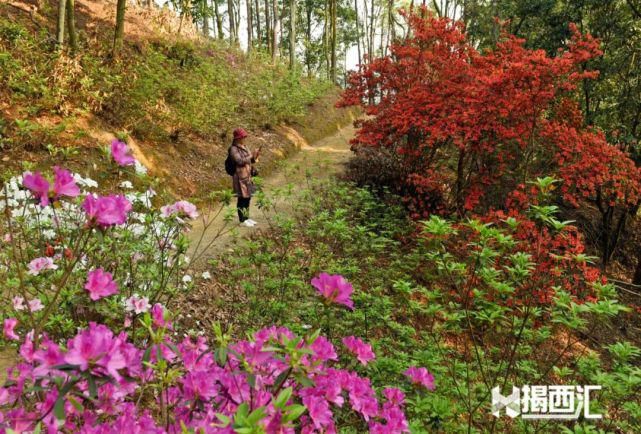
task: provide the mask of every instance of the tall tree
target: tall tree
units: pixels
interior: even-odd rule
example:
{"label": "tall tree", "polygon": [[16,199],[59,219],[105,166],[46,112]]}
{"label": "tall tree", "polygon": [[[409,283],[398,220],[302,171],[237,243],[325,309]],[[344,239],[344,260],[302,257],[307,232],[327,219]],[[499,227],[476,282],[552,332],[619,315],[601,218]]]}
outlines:
{"label": "tall tree", "polygon": [[311,28],[313,5],[313,0],[305,0],[305,39],[304,44],[305,48],[304,55],[304,60],[306,67],[308,76],[312,76],[312,41]]}
{"label": "tall tree", "polygon": [[265,10],[265,22],[266,40],[267,48],[268,52],[271,52],[273,44],[272,43],[271,23],[270,10],[271,7],[268,0],[264,0]]}
{"label": "tall tree", "polygon": [[279,28],[280,24],[279,17],[279,13],[278,0],[273,0],[273,25],[272,32],[273,30],[272,43],[272,60],[275,61],[279,51]]}
{"label": "tall tree", "polygon": [[230,37],[230,41],[232,44],[236,43],[236,34],[237,36],[236,27],[236,22],[234,10],[234,0],[227,0],[227,8],[229,20]]}
{"label": "tall tree", "polygon": [[296,3],[297,0],[291,0],[290,5],[290,26],[289,61],[289,65],[290,69],[294,69],[295,65],[296,37],[296,16],[297,12]]}
{"label": "tall tree", "polygon": [[262,45],[261,21],[260,18],[260,7],[259,0],[255,0],[254,7],[254,18],[256,25],[256,34],[257,46],[260,48]]}
{"label": "tall tree", "polygon": [[210,30],[209,25],[210,15],[211,17],[210,9],[208,4],[208,0],[201,0],[200,7],[201,5],[201,12],[203,23],[203,32],[204,36],[208,38],[209,36]]}
{"label": "tall tree", "polygon": [[361,42],[361,35],[359,23],[360,21],[358,6],[358,0],[354,0],[354,7],[356,19],[356,27],[357,37],[356,35],[357,41],[357,45],[358,65],[362,64]]}
{"label": "tall tree", "polygon": [[253,17],[252,4],[252,0],[246,0],[247,14],[247,35],[248,39],[247,52],[251,52],[252,47],[253,43]]}
{"label": "tall tree", "polygon": [[122,48],[124,38],[125,22],[125,16],[127,0],[117,0],[116,11],[116,19],[114,37],[114,41],[112,49],[112,57],[116,58],[119,54]]}
{"label": "tall tree", "polygon": [[191,15],[192,0],[180,0],[180,17],[179,26],[177,32],[179,34],[180,34],[184,23],[186,18],[190,17]]}
{"label": "tall tree", "polygon": [[66,0],[67,3],[66,9],[67,23],[67,29],[69,37],[69,45],[72,53],[77,53],[78,43],[76,30],[75,17],[75,0]]}
{"label": "tall tree", "polygon": [[219,10],[219,0],[212,0],[216,25],[216,29],[217,35],[220,40],[224,39],[223,23],[223,19],[221,14]]}
{"label": "tall tree", "polygon": [[330,78],[332,83],[336,83],[337,75],[336,55],[337,45],[337,25],[336,21],[337,17],[337,0],[330,0],[330,16],[331,36],[330,38],[331,42],[330,65]]}
{"label": "tall tree", "polygon": [[58,5],[58,9],[57,32],[57,44],[59,48],[62,48],[64,45],[65,27],[66,9],[67,2],[64,0],[59,0]]}

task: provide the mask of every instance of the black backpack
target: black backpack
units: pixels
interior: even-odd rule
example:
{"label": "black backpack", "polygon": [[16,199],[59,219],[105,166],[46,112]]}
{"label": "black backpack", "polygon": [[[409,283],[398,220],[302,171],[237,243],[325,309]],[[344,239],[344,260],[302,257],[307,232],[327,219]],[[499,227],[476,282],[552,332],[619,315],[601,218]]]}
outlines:
{"label": "black backpack", "polygon": [[234,161],[231,156],[231,145],[228,150],[228,154],[224,164],[225,164],[225,169],[226,173],[230,176],[234,176],[236,171],[236,165]]}

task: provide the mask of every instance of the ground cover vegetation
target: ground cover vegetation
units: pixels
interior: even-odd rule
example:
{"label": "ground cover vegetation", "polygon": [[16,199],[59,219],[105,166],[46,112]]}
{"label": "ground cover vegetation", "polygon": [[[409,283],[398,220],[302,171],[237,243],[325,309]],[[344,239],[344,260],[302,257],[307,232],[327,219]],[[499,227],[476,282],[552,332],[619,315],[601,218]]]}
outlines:
{"label": "ground cover vegetation", "polygon": [[[182,308],[178,321],[193,331],[224,321],[236,333],[277,323],[297,333],[318,329],[330,340],[349,334],[361,338],[372,346],[374,358],[366,364],[343,358],[379,388],[398,383],[411,366],[426,367],[433,378],[434,390],[414,390],[403,385],[410,432],[628,432],[638,430],[640,405],[637,398],[640,382],[638,343],[593,332],[600,327],[613,328],[614,319],[630,314],[630,308],[617,301],[617,293],[582,251],[582,242],[575,229],[557,219],[554,207],[546,204],[550,199],[550,179],[540,179],[534,187],[540,191],[539,204],[529,207],[521,218],[508,217],[485,222],[478,219],[459,220],[434,216],[418,224],[407,217],[403,201],[391,194],[384,203],[373,191],[334,181],[309,184],[309,189],[299,200],[288,188],[261,197],[270,232],[253,238],[248,243],[210,262],[206,281],[177,301]],[[529,384],[604,384],[604,390],[591,405],[606,415],[602,421],[529,421],[493,418],[490,408],[490,391],[494,385]],[[309,288],[309,280],[321,272],[340,274],[355,288],[347,309],[329,303],[321,304],[322,296]],[[349,417],[338,417],[345,432],[361,432],[366,428]],[[296,203],[297,213],[283,212],[281,195]],[[569,249],[565,242],[569,239],[575,244]],[[196,303],[207,298],[211,303]]]}
{"label": "ground cover vegetation", "polygon": [[[281,433],[290,432],[521,432],[624,433],[641,431],[641,341],[621,330],[621,321],[633,324],[639,313],[621,299],[607,269],[637,212],[641,185],[631,142],[616,140],[585,118],[577,98],[590,80],[599,80],[594,65],[604,53],[598,40],[570,25],[560,51],[537,50],[489,23],[494,40],[479,38],[483,21],[469,22],[469,33],[434,2],[438,15],[417,8],[403,13],[407,33],[351,75],[341,104],[362,106],[366,116],[359,123],[346,180],[306,180],[254,196],[266,229],[213,257],[207,248],[235,225],[230,192],[215,192],[208,208],[171,197],[134,157],[125,136],[97,148],[98,180],[66,165],[73,151],[51,152],[52,168],[32,165],[3,177],[0,199],[0,278],[3,345],[18,354],[0,391],[1,432]],[[326,86],[274,65],[267,73],[281,77],[266,87],[261,72],[234,50],[206,52],[184,44],[144,46],[145,60],[127,63],[127,49],[114,42],[102,48],[117,62],[47,53],[21,25],[1,22],[3,71],[2,98],[35,101],[33,115],[73,116],[81,106],[160,144],[184,133],[212,137],[249,104],[262,122],[278,122],[302,107]],[[527,384],[602,385],[602,390],[591,399],[591,412],[604,415],[603,420],[539,421],[492,417],[490,405],[491,388]],[[41,125],[16,119],[4,132],[9,148],[47,145]],[[190,244],[187,234],[199,217],[214,236]],[[53,94],[52,77],[70,78],[76,93]],[[218,125],[206,123],[196,96],[212,97],[206,112]],[[50,74],[61,64],[79,66],[78,74]],[[124,64],[136,71],[132,79],[117,73]],[[596,237],[585,237],[583,223],[598,229]],[[578,209],[589,223],[570,221]],[[223,214],[222,228],[207,224]],[[223,79],[239,68],[238,81]],[[51,64],[46,74],[32,65]],[[200,79],[217,83],[211,90]]]}

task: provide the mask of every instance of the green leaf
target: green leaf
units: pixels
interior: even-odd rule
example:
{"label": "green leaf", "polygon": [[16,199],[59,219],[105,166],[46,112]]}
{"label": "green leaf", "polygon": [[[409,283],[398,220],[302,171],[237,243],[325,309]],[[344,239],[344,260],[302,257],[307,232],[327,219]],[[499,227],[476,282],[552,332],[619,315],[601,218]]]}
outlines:
{"label": "green leaf", "polygon": [[95,399],[97,396],[97,387],[95,379],[92,375],[88,375],[88,382],[90,397]]}
{"label": "green leaf", "polygon": [[308,409],[304,405],[296,404],[294,405],[288,406],[285,410],[286,413],[283,416],[283,422],[291,422],[296,420]]}
{"label": "green leaf", "polygon": [[54,405],[53,411],[55,416],[57,420],[62,421],[66,421],[65,400],[64,395],[60,395],[57,399]]}
{"label": "green leaf", "polygon": [[290,398],[292,394],[293,389],[290,387],[287,388],[282,390],[274,401],[274,406],[277,408],[282,408],[286,405]]}
{"label": "green leaf", "polygon": [[227,416],[221,413],[216,413],[216,417],[222,422],[223,426],[224,427],[228,426],[231,422],[231,419]]}

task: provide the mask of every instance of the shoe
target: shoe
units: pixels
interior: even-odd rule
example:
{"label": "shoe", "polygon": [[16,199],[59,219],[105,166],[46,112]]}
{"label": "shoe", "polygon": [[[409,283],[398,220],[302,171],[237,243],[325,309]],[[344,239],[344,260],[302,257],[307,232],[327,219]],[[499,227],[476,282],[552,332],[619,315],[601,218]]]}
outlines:
{"label": "shoe", "polygon": [[243,222],[242,221],[241,226],[250,227],[254,227],[255,225],[255,223],[252,224],[250,221],[251,220],[247,220]]}
{"label": "shoe", "polygon": [[248,222],[253,226],[257,225],[257,222],[252,219],[247,219],[246,222]]}

